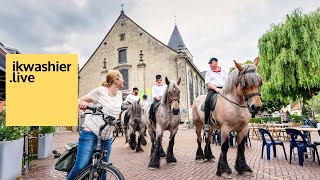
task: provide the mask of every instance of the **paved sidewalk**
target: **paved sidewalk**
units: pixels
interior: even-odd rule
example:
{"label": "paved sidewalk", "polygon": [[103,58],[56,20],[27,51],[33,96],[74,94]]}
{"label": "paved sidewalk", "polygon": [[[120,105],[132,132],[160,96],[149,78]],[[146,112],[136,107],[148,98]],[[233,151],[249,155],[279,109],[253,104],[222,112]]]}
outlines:
{"label": "paved sidewalk", "polygon": [[[161,165],[159,170],[149,170],[147,166],[149,162],[150,149],[151,147],[149,137],[147,137],[148,145],[144,148],[144,152],[138,153],[124,148],[124,137],[120,136],[114,141],[111,157],[111,162],[122,172],[126,179],[132,180],[157,179],[175,180],[196,179],[222,179],[216,176],[217,162],[211,163],[207,162],[202,164],[195,163],[195,157],[197,145],[196,140],[196,135],[194,129],[179,129],[175,139],[174,153],[178,162],[174,165],[166,164],[165,159],[161,159]],[[234,165],[236,158],[236,148],[229,148],[228,155],[228,162],[233,171],[233,175],[234,179],[320,179],[320,165],[314,162],[310,159],[306,159],[303,167],[299,166],[297,159],[290,165],[284,157],[283,151],[281,147],[277,147],[277,158],[271,158],[270,161],[260,158],[261,152],[261,141],[256,140],[252,140],[252,147],[246,148],[246,156],[247,162],[254,172],[253,177],[245,177],[238,175],[234,169]],[[22,178],[27,179],[35,179],[39,180],[43,179],[47,180],[52,179],[65,179],[67,174],[54,170],[54,164],[56,160],[51,155],[48,159],[36,160],[32,162],[29,173]],[[78,133],[68,132],[54,135],[54,147],[60,152],[64,151],[64,145],[69,142],[75,142],[78,138]],[[214,156],[218,159],[220,152],[220,146],[212,145],[212,149]],[[169,133],[165,131],[163,141],[164,148],[167,148]],[[287,154],[289,159],[289,143],[285,144]],[[273,156],[272,151],[270,156]]]}

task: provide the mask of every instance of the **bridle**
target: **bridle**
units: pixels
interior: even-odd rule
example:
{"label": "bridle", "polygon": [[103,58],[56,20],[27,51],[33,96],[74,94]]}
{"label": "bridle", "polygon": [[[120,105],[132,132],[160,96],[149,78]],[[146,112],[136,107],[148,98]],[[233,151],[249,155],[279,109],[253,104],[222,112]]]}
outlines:
{"label": "bridle", "polygon": [[[174,113],[172,112],[171,111],[171,106],[172,102],[177,101],[178,103],[179,104],[180,104],[180,100],[178,98],[174,98],[170,100],[169,99],[167,95],[167,100],[169,100],[169,105],[170,109],[169,107],[171,113]],[[168,93],[168,92],[167,91],[167,93]],[[178,114],[179,114],[179,113],[178,112]]]}
{"label": "bridle", "polygon": [[[257,71],[253,70],[246,70],[248,71],[240,72],[239,79],[237,85],[240,83],[242,89],[243,95],[245,98],[246,103],[250,98],[251,98],[255,96],[261,96],[261,93],[260,92],[256,92],[248,94],[244,91],[245,84],[246,83],[242,81],[242,78],[245,74],[250,73],[254,73]],[[259,87],[261,85],[260,83]]]}
{"label": "bridle", "polygon": [[170,102],[170,104],[174,101],[178,101],[176,102],[180,103],[179,99],[174,98],[174,100],[173,98]]}
{"label": "bridle", "polygon": [[229,99],[223,95],[218,92],[219,95],[231,103],[232,103],[242,108],[248,108],[249,112],[252,113],[252,111],[247,102],[249,99],[255,96],[261,96],[261,93],[260,92],[256,92],[248,94],[244,91],[245,83],[246,82],[241,81],[241,80],[243,76],[244,75],[248,73],[254,73],[257,71],[253,70],[247,70],[249,71],[240,72],[238,83],[235,85],[238,86],[239,84],[240,83],[243,95],[245,99],[246,104],[244,105],[242,105]]}
{"label": "bridle", "polygon": [[[136,122],[139,123],[141,120],[141,112],[142,108],[140,106],[140,109],[136,107],[134,108],[135,112],[134,114],[133,112],[133,108],[131,108],[132,113],[131,111],[132,115],[132,120]],[[139,119],[136,121],[135,120],[135,119]]]}

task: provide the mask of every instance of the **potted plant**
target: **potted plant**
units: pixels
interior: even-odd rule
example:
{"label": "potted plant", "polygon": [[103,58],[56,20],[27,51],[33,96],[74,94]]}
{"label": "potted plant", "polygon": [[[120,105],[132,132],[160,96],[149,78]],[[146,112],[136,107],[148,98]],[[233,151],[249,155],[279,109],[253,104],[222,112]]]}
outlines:
{"label": "potted plant", "polygon": [[0,179],[15,179],[19,176],[21,175],[22,162],[23,154],[23,142],[24,144],[23,138],[24,134],[28,132],[29,128],[28,127],[18,126],[6,126],[6,110],[3,110],[0,114]]}
{"label": "potted plant", "polygon": [[37,152],[38,159],[47,158],[51,153],[53,149],[53,134],[55,131],[55,127],[53,126],[41,126],[40,129],[40,133],[38,136],[38,154]]}

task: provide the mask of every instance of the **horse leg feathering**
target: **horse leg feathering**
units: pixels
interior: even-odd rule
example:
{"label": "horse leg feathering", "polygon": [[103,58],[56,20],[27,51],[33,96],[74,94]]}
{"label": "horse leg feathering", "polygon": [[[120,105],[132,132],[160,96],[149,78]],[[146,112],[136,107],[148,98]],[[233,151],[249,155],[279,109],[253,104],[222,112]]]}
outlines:
{"label": "horse leg feathering", "polygon": [[241,132],[238,133],[238,143],[237,156],[235,168],[238,172],[239,174],[243,174],[245,172],[251,173],[252,172],[251,168],[247,165],[245,158],[245,143],[247,139],[247,136],[248,128],[244,128]]}

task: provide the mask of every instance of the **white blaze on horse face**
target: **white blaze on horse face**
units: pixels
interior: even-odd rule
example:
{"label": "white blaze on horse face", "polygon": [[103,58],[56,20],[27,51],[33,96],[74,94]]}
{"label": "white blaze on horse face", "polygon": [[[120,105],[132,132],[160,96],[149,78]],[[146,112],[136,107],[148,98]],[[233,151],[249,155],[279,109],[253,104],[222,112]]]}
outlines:
{"label": "white blaze on horse face", "polygon": [[172,89],[171,90],[168,94],[168,98],[169,98],[171,105],[170,103],[171,107],[171,111],[174,112],[175,116],[180,111],[179,104],[180,95],[180,91],[176,83],[173,82],[171,83],[175,83],[168,89]]}

